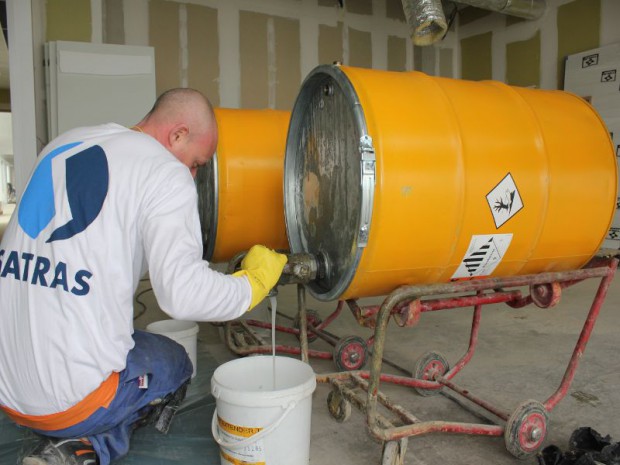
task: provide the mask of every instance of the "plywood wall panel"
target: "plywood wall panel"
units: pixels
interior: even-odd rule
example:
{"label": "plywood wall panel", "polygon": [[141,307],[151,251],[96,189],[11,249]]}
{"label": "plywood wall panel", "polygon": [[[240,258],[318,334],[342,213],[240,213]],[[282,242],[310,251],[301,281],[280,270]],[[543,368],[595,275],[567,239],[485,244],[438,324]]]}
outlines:
{"label": "plywood wall panel", "polygon": [[349,65],[354,66],[368,68],[372,68],[372,41],[371,34],[368,32],[358,30],[353,28],[349,28]]}
{"label": "plywood wall panel", "polygon": [[156,89],[158,95],[171,88],[175,88],[181,86],[180,77],[180,59],[179,4],[175,2],[162,0],[152,0],[149,4],[149,45],[153,46],[155,50],[156,82]]}
{"label": "plywood wall panel", "polygon": [[339,22],[336,27],[328,26],[323,24],[319,25],[319,64],[330,64],[336,61],[343,62],[343,23]]}
{"label": "plywood wall panel", "polygon": [[91,2],[83,0],[47,0],[46,5],[46,37],[47,41],[53,41],[62,40],[67,41],[90,42],[92,38]]}
{"label": "plywood wall panel", "polygon": [[354,0],[352,1],[346,1],[345,4],[346,10],[351,13],[367,15],[373,15],[372,0]]}
{"label": "plywood wall panel", "polygon": [[263,14],[245,11],[241,11],[239,17],[241,64],[241,107],[246,108],[268,108],[269,104],[268,71],[268,53],[267,26],[268,16]]}
{"label": "plywood wall panel", "polygon": [[505,82],[512,85],[526,87],[531,86],[540,87],[540,68],[541,46],[541,35],[539,30],[531,39],[509,43],[506,47],[506,59],[507,63],[506,78]]}
{"label": "plywood wall panel", "polygon": [[387,69],[391,71],[406,71],[406,39],[400,37],[388,36],[388,52]]}
{"label": "plywood wall panel", "polygon": [[275,32],[276,71],[275,75],[276,83],[275,90],[276,88],[275,108],[287,110],[291,110],[294,102],[298,93],[301,81],[300,60],[300,29],[299,20],[275,17],[273,20]]}
{"label": "plywood wall panel", "polygon": [[461,40],[461,78],[471,80],[483,80],[492,78],[492,32],[489,32],[477,35]]}
{"label": "plywood wall panel", "polygon": [[219,60],[218,15],[217,9],[196,5],[187,4],[188,59],[188,86],[204,93],[216,107],[220,105],[219,86],[219,77],[220,73]]}
{"label": "plywood wall panel", "polygon": [[405,22],[405,17],[402,2],[402,0],[386,0],[386,15],[388,18],[395,19]]}
{"label": "plywood wall panel", "polygon": [[601,5],[600,0],[574,0],[576,1],[558,7],[557,15],[558,41],[557,63],[558,69],[558,88],[563,89],[564,71],[564,65],[566,56],[583,51],[599,47],[600,43],[601,9]]}

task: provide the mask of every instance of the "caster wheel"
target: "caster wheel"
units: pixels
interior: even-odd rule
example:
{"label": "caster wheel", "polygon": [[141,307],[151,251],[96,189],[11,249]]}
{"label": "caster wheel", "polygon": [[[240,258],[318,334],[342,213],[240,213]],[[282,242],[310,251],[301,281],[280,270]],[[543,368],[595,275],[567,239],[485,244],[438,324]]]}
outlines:
{"label": "caster wheel", "polygon": [[403,465],[406,449],[406,439],[399,441],[391,441],[384,443],[381,465]]}
{"label": "caster wheel", "polygon": [[520,459],[524,459],[533,456],[541,447],[545,439],[547,431],[548,417],[547,412],[542,404],[535,400],[527,400],[519,405],[510,416],[507,422],[504,434],[505,445],[508,451],[514,456]]}
{"label": "caster wheel", "polygon": [[349,371],[358,370],[362,368],[366,362],[368,349],[365,340],[358,336],[348,336],[339,340],[334,349],[333,359],[336,366],[339,371]]}
{"label": "caster wheel", "polygon": [[352,410],[350,402],[345,399],[339,391],[332,390],[328,395],[327,400],[328,409],[330,414],[337,422],[342,423],[349,419]]}
{"label": "caster wheel", "polygon": [[549,308],[553,307],[559,303],[561,297],[562,289],[561,285],[557,281],[552,283],[540,284],[530,286],[530,293],[533,303],[540,308]]}
{"label": "caster wheel", "polygon": [[[319,315],[317,311],[310,309],[306,309],[306,322],[315,327],[319,326],[323,322]],[[309,343],[315,341],[318,337],[317,335],[309,331],[308,330],[307,339]],[[298,330],[300,329],[301,325],[299,314],[298,314],[295,319],[293,323],[293,327]],[[300,339],[299,335],[296,336]]]}
{"label": "caster wheel", "polygon": [[[433,381],[437,375],[443,375],[449,371],[449,365],[444,356],[439,353],[430,351],[424,354],[417,360],[413,372],[414,378],[419,379]],[[430,389],[418,388],[414,388],[419,395],[427,397],[437,395],[442,389]]]}

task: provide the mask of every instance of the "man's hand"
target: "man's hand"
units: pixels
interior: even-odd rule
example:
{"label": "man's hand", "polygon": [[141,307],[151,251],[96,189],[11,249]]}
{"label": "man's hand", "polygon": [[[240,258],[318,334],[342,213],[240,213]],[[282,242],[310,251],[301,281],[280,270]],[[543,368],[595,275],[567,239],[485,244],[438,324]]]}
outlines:
{"label": "man's hand", "polygon": [[262,245],[255,245],[249,251],[242,261],[240,271],[233,273],[233,276],[246,276],[250,283],[252,290],[252,297],[250,306],[248,310],[252,309],[266,297],[270,291],[276,284],[287,261],[287,256],[276,252]]}

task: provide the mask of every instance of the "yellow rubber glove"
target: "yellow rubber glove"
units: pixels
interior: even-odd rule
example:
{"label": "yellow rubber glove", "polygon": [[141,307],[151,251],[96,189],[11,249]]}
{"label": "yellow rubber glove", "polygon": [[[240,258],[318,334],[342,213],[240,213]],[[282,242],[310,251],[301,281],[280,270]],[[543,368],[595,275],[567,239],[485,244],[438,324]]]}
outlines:
{"label": "yellow rubber glove", "polygon": [[262,245],[254,245],[248,252],[241,262],[241,270],[233,273],[233,276],[247,276],[252,289],[252,297],[250,306],[247,311],[252,309],[266,297],[270,291],[276,284],[287,261],[287,256],[276,252]]}

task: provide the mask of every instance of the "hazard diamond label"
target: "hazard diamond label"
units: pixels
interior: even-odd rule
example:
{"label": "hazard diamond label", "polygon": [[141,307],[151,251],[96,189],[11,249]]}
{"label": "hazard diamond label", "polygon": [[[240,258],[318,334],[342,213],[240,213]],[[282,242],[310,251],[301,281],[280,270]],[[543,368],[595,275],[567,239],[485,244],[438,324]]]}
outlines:
{"label": "hazard diamond label", "polygon": [[524,207],[523,202],[514,180],[509,172],[486,196],[487,202],[491,210],[495,224],[498,229]]}
{"label": "hazard diamond label", "polygon": [[495,234],[493,235],[473,235],[466,253],[459,266],[453,275],[451,279],[457,279],[478,277],[491,275],[497,266],[502,260],[511,242],[513,234]]}

